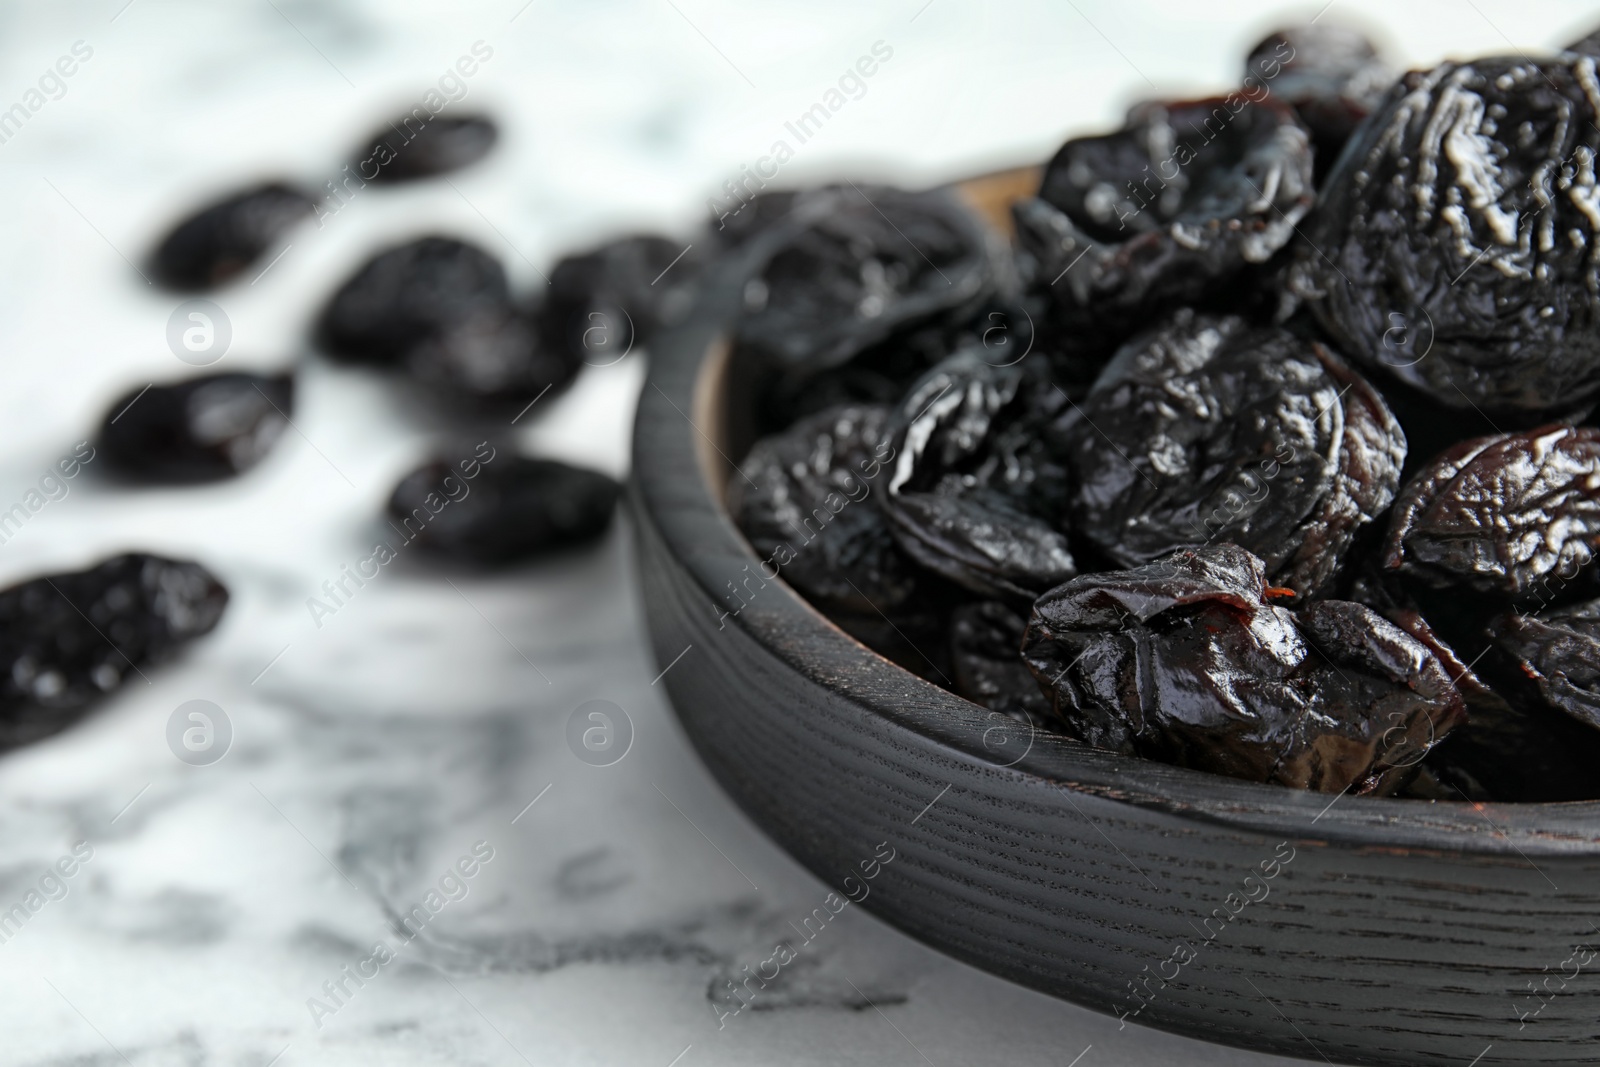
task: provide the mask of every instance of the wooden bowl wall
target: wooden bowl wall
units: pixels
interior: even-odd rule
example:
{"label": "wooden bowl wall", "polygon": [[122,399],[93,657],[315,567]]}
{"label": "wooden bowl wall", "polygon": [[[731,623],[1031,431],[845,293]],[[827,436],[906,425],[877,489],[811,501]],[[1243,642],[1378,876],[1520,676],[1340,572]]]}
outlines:
{"label": "wooden bowl wall", "polygon": [[[661,666],[690,650],[663,679],[681,722],[716,779],[768,834],[838,892],[860,896],[864,869],[877,871],[864,907],[949,955],[1024,985],[1147,1025],[1252,1049],[1353,1063],[1465,1067],[1492,1045],[1484,1064],[1596,1064],[1600,1055],[1600,956],[1574,946],[1600,946],[1600,803],[1473,805],[1319,795],[1248,783],[1090,749],[1055,735],[1032,731],[921,679],[863,647],[763,569],[723,507],[725,483],[750,440],[752,381],[730,356],[725,330],[736,314],[746,266],[720,263],[693,318],[657,344],[636,422],[631,496],[648,624]],[[987,182],[968,195],[1013,196],[1026,182]],[[874,869],[874,855],[892,848],[896,858]]]}

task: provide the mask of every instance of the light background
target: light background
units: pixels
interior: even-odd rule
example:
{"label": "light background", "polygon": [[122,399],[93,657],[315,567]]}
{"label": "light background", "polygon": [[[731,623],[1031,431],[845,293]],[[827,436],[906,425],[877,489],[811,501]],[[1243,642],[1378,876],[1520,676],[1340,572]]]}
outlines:
{"label": "light background", "polygon": [[[1016,1063],[1084,1066],[1281,1063],[1131,1027],[1017,988],[933,954],[851,907],[807,953],[791,990],[717,1028],[705,994],[718,977],[755,962],[828,891],[757,833],[706,777],[668,713],[641,637],[624,521],[599,550],[484,579],[402,560],[317,629],[304,604],[319,584],[370,551],[376,515],[394,481],[451,427],[374,377],[312,361],[302,367],[296,427],[257,471],[227,486],[130,492],[83,475],[0,550],[0,583],[134,547],[202,559],[235,594],[220,631],[62,736],[0,760],[0,909],[76,839],[92,841],[96,858],[0,952],[0,1041],[6,1063],[266,1064],[446,1063],[660,1064],[783,1063]],[[875,3],[616,0],[425,4],[408,0],[14,0],[0,8],[0,109],[81,39],[95,54],[0,152],[0,511],[88,433],[117,394],[189,371],[165,348],[165,325],[177,299],[148,287],[132,267],[168,224],[203,198],[269,173],[320,186],[388,113],[410,108],[476,40],[493,48],[462,105],[492,112],[505,136],[488,162],[444,181],[362,193],[321,228],[302,228],[270,271],[213,295],[233,322],[233,348],[216,369],[285,367],[304,356],[306,325],[330,290],[377,245],[429,231],[464,235],[501,254],[519,287],[532,288],[562,253],[642,226],[693,240],[709,195],[756,158],[878,40],[894,55],[783,171],[784,183],[864,176],[919,185],[1046,157],[1066,134],[1103,128],[1139,97],[1224,89],[1236,81],[1246,47],[1276,23],[1322,11],[1231,0]],[[1553,45],[1589,28],[1576,5],[1529,0],[1334,1],[1320,17],[1373,28],[1401,64]],[[517,424],[523,447],[626,473],[628,429],[645,362],[636,358],[586,376]],[[304,1001],[383,933],[382,907],[409,899],[480,837],[498,850],[467,898],[319,1030]],[[633,751],[610,769],[579,764],[562,740],[567,713],[591,697],[623,705],[638,728]],[[224,706],[237,733],[232,752],[209,769],[179,764],[163,741],[167,715],[193,697]]]}

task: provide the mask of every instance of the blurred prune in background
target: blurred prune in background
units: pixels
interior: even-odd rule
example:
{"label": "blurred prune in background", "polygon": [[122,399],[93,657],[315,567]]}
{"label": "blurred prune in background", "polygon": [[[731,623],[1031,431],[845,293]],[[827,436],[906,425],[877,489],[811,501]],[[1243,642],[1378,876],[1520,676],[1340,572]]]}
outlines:
{"label": "blurred prune in background", "polygon": [[486,156],[498,141],[498,128],[492,120],[482,115],[446,116],[431,114],[426,114],[426,119],[417,119],[416,112],[395,118],[386,126],[376,131],[363,143],[352,166],[363,180],[379,183],[395,183],[431,177],[467,167]]}
{"label": "blurred prune in background", "polygon": [[495,257],[474,245],[450,237],[428,236],[379,252],[371,258],[337,291],[321,313],[316,338],[330,357],[343,362],[398,366],[412,347],[479,318],[498,322],[515,310],[504,268]]}
{"label": "blurred prune in background", "polygon": [[527,314],[510,307],[499,314],[485,312],[445,328],[439,334],[424,337],[409,349],[403,367],[414,380],[451,398],[482,404],[521,404],[538,398],[550,389],[568,386],[581,369],[581,362],[568,353],[542,343],[536,326]]}
{"label": "blurred prune in background", "polygon": [[1315,154],[1315,174],[1319,186],[1357,125],[1377,106],[1398,75],[1380,56],[1373,42],[1360,31],[1327,23],[1281,28],[1260,41],[1247,56],[1243,93],[1252,100],[1271,94],[1290,104],[1310,132]]}
{"label": "blurred prune in background", "polygon": [[607,365],[639,346],[647,346],[663,327],[680,321],[688,312],[708,257],[683,243],[652,235],[638,235],[611,241],[591,251],[563,258],[550,273],[550,286],[538,312],[542,338],[546,347],[592,365]]}
{"label": "blurred prune in background", "polygon": [[392,493],[387,508],[393,526],[407,541],[441,556],[479,565],[503,565],[596,540],[609,526],[621,488],[608,475],[553,460],[504,455],[487,442],[469,458],[436,458],[404,477]]}
{"label": "blurred prune in background", "polygon": [[90,701],[118,687],[129,675],[171,656],[183,645],[215,628],[229,599],[226,588],[200,564],[136,553],[113,557],[88,570],[37,577],[0,591],[0,744],[15,745],[47,735],[71,723]]}
{"label": "blurred prune in background", "polygon": [[949,644],[955,692],[974,702],[1036,726],[1048,726],[1052,716],[1051,705],[1019,653],[1028,618],[1008,605],[997,601],[979,601],[957,607],[951,614]]}
{"label": "blurred prune in background", "polygon": [[314,218],[314,198],[283,182],[273,181],[240,191],[213,202],[181,221],[161,240],[149,259],[149,268],[156,281],[172,289],[189,291],[211,288],[233,279],[278,243],[293,225]]}
{"label": "blurred prune in background", "polygon": [[181,484],[214,481],[248,471],[268,453],[289,424],[294,398],[294,382],[291,374],[271,376],[246,373],[218,373],[132,391],[117,400],[108,410],[96,441],[108,467],[127,480],[151,483]]}

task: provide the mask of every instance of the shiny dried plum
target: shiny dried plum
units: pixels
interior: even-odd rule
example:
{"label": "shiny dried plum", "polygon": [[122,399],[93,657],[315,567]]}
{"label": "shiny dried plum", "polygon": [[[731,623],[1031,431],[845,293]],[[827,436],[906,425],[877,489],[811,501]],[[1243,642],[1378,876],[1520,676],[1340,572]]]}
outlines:
{"label": "shiny dried plum", "polygon": [[497,455],[492,446],[469,461],[434,460],[409,474],[397,485],[388,503],[388,514],[407,541],[439,554],[478,564],[504,564],[596,540],[609,526],[621,490],[615,480],[601,473],[549,459]]}
{"label": "shiny dried plum", "polygon": [[88,570],[37,577],[0,591],[0,741],[14,745],[57,731],[69,723],[74,712],[118,686],[140,668],[164,660],[189,641],[215,628],[229,599],[226,589],[200,564],[143,554],[124,554],[109,559]]}
{"label": "shiny dried plum", "polygon": [[1590,564],[1600,543],[1600,430],[1553,425],[1530,431],[1479,438],[1462,443],[1436,457],[1409,482],[1396,500],[1384,549],[1383,567],[1415,577],[1437,587],[1459,586],[1511,598],[1559,592]]}
{"label": "shiny dried plum", "polygon": [[1236,317],[1198,315],[1183,309],[1166,323],[1124,345],[1105,369],[1081,407],[1067,415],[1060,431],[1075,483],[1071,504],[1072,526],[1117,564],[1132,567],[1188,546],[1227,541],[1243,546],[1264,559],[1274,582],[1307,597],[1325,588],[1359,529],[1390,504],[1405,455],[1405,438],[1378,394],[1322,346],[1273,327],[1255,327]]}
{"label": "shiny dried plum", "polygon": [[1600,280],[1594,244],[1600,237],[1600,188],[1596,179],[1596,59],[1569,55],[1551,59],[1491,58],[1406,74],[1353,139],[1328,181],[1293,272],[1292,285],[1350,357],[1380,367],[1452,408],[1536,412],[1574,405],[1600,391]]}
{"label": "shiny dried plum", "polygon": [[1236,93],[1226,98],[1140,105],[1131,111],[1124,127],[1113,134],[1069,140],[1048,165],[1037,197],[1019,202],[1013,209],[1018,240],[1031,261],[1032,287],[1050,293],[1060,330],[1078,347],[1106,350],[1156,312],[1234,289],[1235,278],[1251,264],[1263,264],[1287,243],[1314,201],[1310,138],[1288,106],[1269,99],[1253,103]]}
{"label": "shiny dried plum", "polygon": [[1034,374],[1035,363],[998,367],[986,361],[981,347],[966,345],[919,380],[898,405],[888,432],[893,451],[892,475],[881,503],[897,543],[917,562],[957,584],[985,596],[1023,603],[1078,573],[1067,537],[1051,521],[1065,498],[1064,471],[1050,461],[1039,443],[1038,432],[1055,413],[1062,396]]}
{"label": "shiny dried plum", "polygon": [[1022,653],[1068,732],[1095,746],[1240,778],[1337,793],[1389,794],[1403,786],[1427,751],[1466,718],[1462,699],[1435,655],[1419,641],[1361,604],[1317,600],[1297,614],[1272,604],[1262,561],[1233,544],[1191,549],[1131,570],[1081,576],[1043,595],[1034,606]]}
{"label": "shiny dried plum", "polygon": [[420,121],[413,114],[403,117],[374,133],[353,165],[362,180],[381,183],[393,183],[435,176],[469,166],[487,155],[498,139],[498,129],[492,120],[477,115],[445,117],[433,114]]}
{"label": "shiny dried plum", "polygon": [[692,303],[704,259],[692,246],[655,236],[636,236],[613,241],[586,253],[565,258],[551,271],[549,291],[538,313],[545,345],[593,365],[606,365],[621,358],[636,346],[648,345],[661,329],[682,319]]}
{"label": "shiny dried plum", "polygon": [[1527,614],[1509,613],[1496,620],[1490,630],[1498,646],[1512,657],[1522,672],[1536,685],[1543,702],[1590,726],[1600,729],[1600,601],[1591,600],[1570,607]]}
{"label": "shiny dried plum", "polygon": [[280,182],[270,182],[241,191],[214,202],[176,225],[159,244],[150,259],[150,272],[162,285],[179,290],[197,290],[217,286],[235,277],[278,242],[290,226],[313,217],[313,201],[307,194]]}
{"label": "shiny dried plum", "polygon": [[493,322],[507,316],[513,308],[504,267],[492,255],[473,245],[450,238],[426,237],[384,251],[371,258],[339,289],[321,315],[318,340],[331,356],[349,362],[397,364],[414,345],[481,317]]}
{"label": "shiny dried plum", "polygon": [[1267,36],[1252,49],[1247,60],[1243,92],[1247,98],[1258,99],[1270,94],[1290,104],[1311,133],[1318,179],[1326,174],[1357,125],[1377,106],[1398,75],[1379,56],[1371,40],[1357,30],[1332,25],[1315,23],[1282,29]]}
{"label": "shiny dried plum", "polygon": [[538,331],[528,317],[513,310],[477,314],[413,345],[405,356],[405,366],[410,375],[425,386],[465,400],[492,403],[521,403],[537,399],[549,390],[568,386],[582,367],[578,360],[566,353],[552,349],[539,339]]}
{"label": "shiny dried plum", "polygon": [[1036,726],[1044,726],[1051,718],[1051,706],[1019,653],[1028,618],[1006,604],[995,601],[982,601],[956,607],[950,622],[950,656],[955,692],[974,702]]}
{"label": "shiny dried plum", "polygon": [[887,480],[886,464],[893,455],[884,436],[889,411],[883,407],[845,405],[804,418],[782,433],[758,440],[730,483],[730,511],[760,556],[791,585],[824,608],[870,615],[906,604],[916,589],[916,569],[898,548],[879,509],[866,497]]}
{"label": "shiny dried plum", "polygon": [[250,469],[268,453],[289,424],[295,386],[291,375],[267,376],[245,373],[221,373],[201,376],[170,385],[152,385],[122,396],[109,409],[97,440],[107,465],[125,477],[142,482],[191,483],[223,479]]}
{"label": "shiny dried plum", "polygon": [[996,240],[983,222],[948,191],[916,192],[853,186],[816,190],[800,196],[787,216],[761,236],[763,254],[745,289],[744,312],[736,328],[737,344],[743,354],[762,361],[790,385],[843,363],[898,331],[941,316],[970,312],[996,287]]}

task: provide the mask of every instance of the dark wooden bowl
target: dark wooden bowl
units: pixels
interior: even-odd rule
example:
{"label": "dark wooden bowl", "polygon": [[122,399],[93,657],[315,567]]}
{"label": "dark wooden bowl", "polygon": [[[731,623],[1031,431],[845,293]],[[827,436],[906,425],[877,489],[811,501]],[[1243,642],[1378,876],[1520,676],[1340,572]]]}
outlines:
{"label": "dark wooden bowl", "polygon": [[760,579],[757,557],[726,514],[723,488],[749,441],[750,387],[724,339],[742,291],[742,264],[720,264],[694,317],[656,345],[636,424],[631,492],[649,630],[677,714],[713,775],[762,828],[824,881],[913,936],[961,960],[1040,991],[1180,1034],[1281,1054],[1368,1064],[1595,1064],[1600,1055],[1600,803],[1483,805],[1337,797],[1248,783],[1099,751],[1019,725],[919,678],[860,645],[779,580]]}

